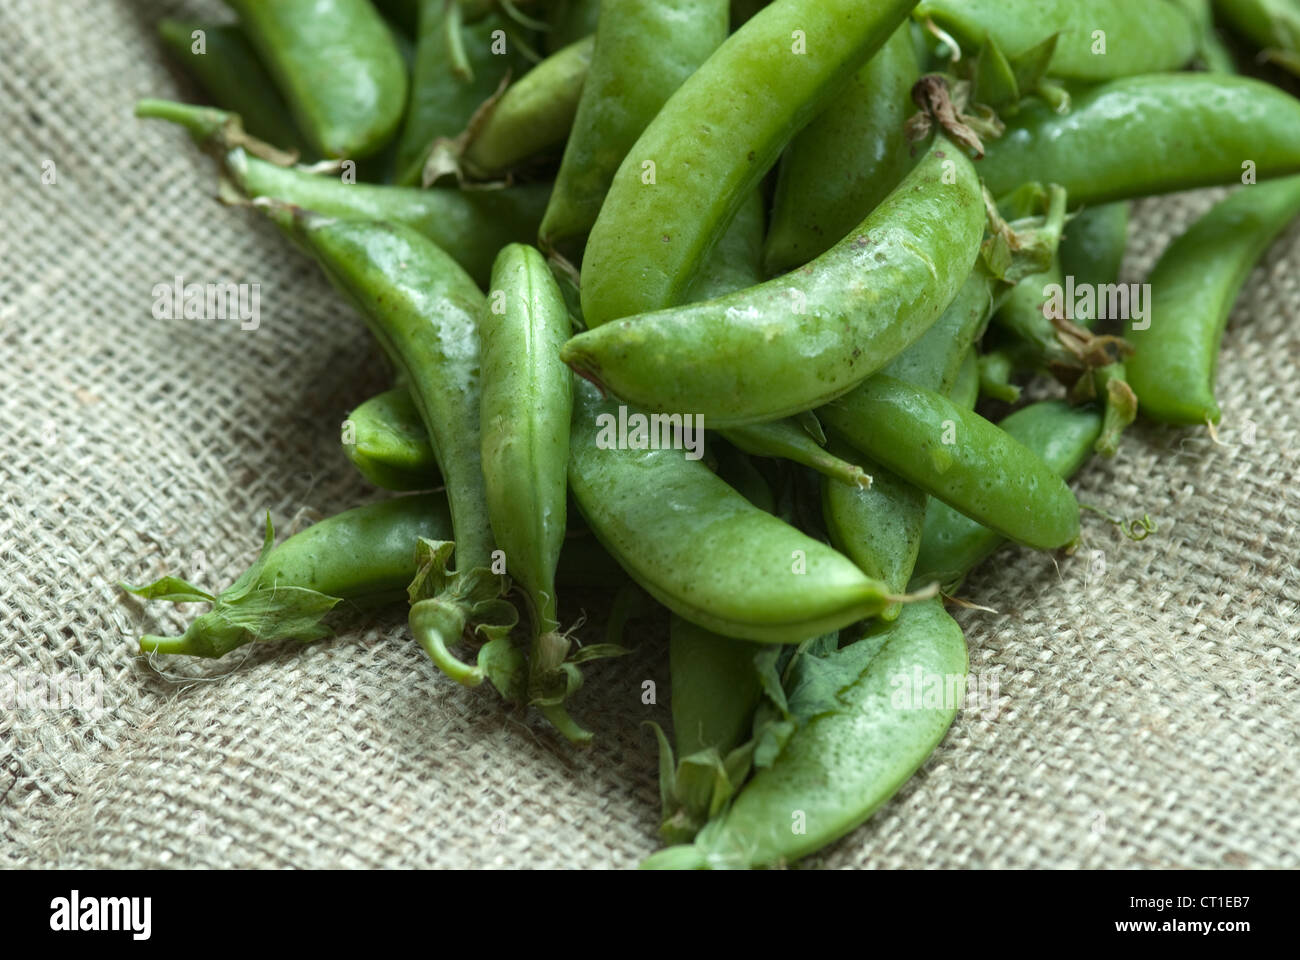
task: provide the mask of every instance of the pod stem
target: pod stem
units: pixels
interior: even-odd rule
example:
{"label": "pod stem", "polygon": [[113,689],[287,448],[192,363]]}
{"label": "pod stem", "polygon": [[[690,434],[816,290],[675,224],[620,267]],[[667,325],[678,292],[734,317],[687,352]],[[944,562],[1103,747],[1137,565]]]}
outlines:
{"label": "pod stem", "polygon": [[475,687],[481,684],[485,675],[481,668],[464,663],[450,652],[448,641],[455,642],[463,634],[467,621],[467,612],[460,602],[442,597],[435,597],[412,604],[410,612],[410,626],[415,637],[441,671],[456,682],[468,687]]}

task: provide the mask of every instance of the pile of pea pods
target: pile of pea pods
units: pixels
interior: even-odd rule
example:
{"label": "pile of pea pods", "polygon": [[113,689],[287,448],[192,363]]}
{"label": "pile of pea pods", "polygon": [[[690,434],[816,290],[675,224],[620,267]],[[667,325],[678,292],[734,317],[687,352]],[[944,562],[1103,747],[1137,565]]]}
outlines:
{"label": "pile of pea pods", "polygon": [[[137,115],[179,123],[218,165],[221,197],[273,220],[363,318],[393,368],[392,388],[361,405],[343,424],[342,455],[376,487],[401,494],[327,518],[277,545],[268,519],[261,557],[218,595],[170,576],[131,591],[148,599],[211,604],[179,637],[143,636],[144,653],[219,657],[246,643],[323,638],[341,612],[409,606],[409,629],[439,671],[516,709],[532,709],[577,746],[600,734],[577,720],[584,664],[628,652],[617,629],[603,643],[578,644],[556,601],[563,589],[608,590],[616,620],[638,606],[670,612],[671,737],[658,727],[664,841],[649,867],[786,866],[865,822],[932,753],[962,704],[968,662],[962,630],[946,611],[970,571],[1006,543],[1068,551],[1081,537],[1080,507],[1066,481],[1095,454],[1114,456],[1135,417],[1214,430],[1216,351],[1233,302],[1255,262],[1300,210],[1300,101],[1286,90],[1300,66],[1300,0],[389,0],[229,0],[230,23],[160,22],[160,47],[190,75],[205,104],[141,101]],[[1117,283],[1133,198],[1216,185],[1240,185],[1169,246],[1134,299]]]}

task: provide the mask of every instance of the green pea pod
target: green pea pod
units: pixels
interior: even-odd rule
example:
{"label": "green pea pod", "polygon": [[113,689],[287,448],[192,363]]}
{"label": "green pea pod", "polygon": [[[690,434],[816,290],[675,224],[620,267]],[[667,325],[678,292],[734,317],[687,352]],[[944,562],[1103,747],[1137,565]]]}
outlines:
{"label": "green pea pod", "polygon": [[767,275],[782,274],[821,255],[858,225],[904,177],[912,163],[903,123],[915,110],[910,94],[920,72],[909,24],[904,22],[874,56],[855,73],[848,86],[825,110],[791,141],[781,160],[764,258]]}
{"label": "green pea pod", "polygon": [[594,224],[617,169],[636,140],[681,83],[702,64],[728,34],[728,0],[625,0],[608,4],[600,20],[591,66],[540,234],[544,250],[584,238]]}
{"label": "green pea pod", "polygon": [[949,392],[971,347],[983,334],[993,309],[995,284],[991,275],[978,267],[972,271],[954,299],[936,322],[918,339],[880,370],[884,374],[945,395]]}
{"label": "green pea pod", "polygon": [[579,743],[591,740],[591,734],[572,721],[562,705],[567,693],[581,680],[564,669],[571,641],[559,631],[555,577],[566,529],[567,468],[572,407],[572,377],[558,355],[571,327],[565,301],[545,259],[534,248],[518,244],[505,247],[496,260],[488,300],[480,325],[483,359],[481,424],[483,473],[492,532],[505,557],[508,574],[522,587],[529,601],[533,627],[529,656],[528,697],[565,736]]}
{"label": "green pea pod", "polygon": [[643,868],[736,868],[784,865],[816,851],[863,823],[911,777],[939,743],[964,699],[968,657],[962,631],[937,600],[908,605],[896,621],[880,626],[860,641],[867,662],[857,680],[839,692],[835,708],[814,717],[794,732],[770,768],[759,770],[726,811],[710,822],[690,846],[671,847],[646,859]]}
{"label": "green pea pod", "polygon": [[[505,582],[491,570],[494,549],[480,451],[480,355],[478,325],[486,300],[472,280],[448,255],[418,232],[396,223],[339,221],[298,208],[272,206],[269,213],[315,257],[331,281],[359,311],[410,391],[425,424],[445,482],[453,520],[456,572],[447,570],[452,544],[422,541],[420,569],[412,586],[411,626],[414,634],[441,670],[462,684],[475,686],[488,675],[506,698],[516,698],[520,664],[512,659],[507,635],[518,617],[501,598]],[[491,641],[481,649],[478,666],[471,667],[456,659],[448,650],[474,620]]]}
{"label": "green pea pod", "polygon": [[737,215],[711,253],[703,268],[691,286],[685,302],[691,303],[709,300],[757,285],[763,281],[762,260],[765,226],[764,202],[761,192],[756,190],[742,205]]}
{"label": "green pea pod", "polygon": [[[1087,208],[1079,212],[1068,224],[1059,249],[1061,267],[1065,275],[1073,277],[1076,285],[1086,284],[1097,286],[1117,283],[1126,249],[1130,208],[1129,202],[1117,202]],[[1096,322],[1095,311],[1074,317],[1076,322],[1090,329]]]}
{"label": "green pea pod", "polygon": [[886,41],[903,20],[915,0],[886,0],[868,5],[857,0],[781,0],[763,9],[741,27],[672,95],[623,160],[589,238],[583,262],[582,309],[589,327],[678,304],[741,204],[775,162],[786,143],[836,95],[854,71]]}
{"label": "green pea pod", "polygon": [[1167,248],[1148,278],[1152,296],[1145,324],[1131,323],[1126,335],[1135,351],[1128,363],[1129,380],[1147,417],[1163,422],[1188,425],[1220,422],[1221,412],[1213,392],[1219,346],[1232,306],[1251,270],[1275,238],[1300,212],[1300,176],[1275,181],[1243,187],[1213,208]]}
{"label": "green pea pod", "polygon": [[944,502],[1014,540],[1041,549],[1054,549],[1074,542],[1079,532],[1079,508],[1067,485],[1039,458],[979,415],[960,408],[942,395],[878,374],[853,394],[818,411],[823,420],[865,455]]}
{"label": "green pea pod", "polygon": [[[569,472],[570,487],[591,529],[630,575],[657,600],[682,617],[722,635],[768,643],[795,643],[878,613],[889,600],[882,585],[866,578],[848,559],[750,504],[697,460],[688,460],[682,450],[618,448],[619,409],[612,401],[600,401],[593,387],[584,383],[577,391]],[[745,550],[737,557],[734,546],[744,542]]]}
{"label": "green pea pod", "polygon": [[1172,0],[1187,15],[1193,26],[1197,40],[1196,66],[1209,72],[1234,74],[1238,71],[1232,54],[1215,29],[1212,0]]}
{"label": "green pea pod", "polygon": [[1050,67],[1052,75],[1065,79],[1094,82],[1141,73],[1177,70],[1191,60],[1197,49],[1197,35],[1186,15],[1167,0],[921,0],[912,12],[917,21],[931,21],[973,54],[988,36],[1009,55],[1019,54],[1057,34],[1058,39]]}
{"label": "green pea pod", "polygon": [[[525,65],[520,46],[506,34],[507,21],[503,15],[491,14],[472,24],[460,25],[458,18],[449,25],[446,0],[421,0],[421,25],[411,83],[410,105],[397,143],[396,166],[400,185],[418,185],[431,147],[437,139],[455,137],[464,130],[479,107],[493,95],[507,75],[520,73]],[[470,74],[467,79],[448,54],[447,31],[451,29],[458,29]]]}
{"label": "green pea pod", "polygon": [[1270,60],[1293,74],[1300,75],[1300,6],[1292,0],[1215,0],[1214,7],[1220,18],[1236,31],[1261,48],[1260,57]]}
{"label": "green pea pod", "polygon": [[974,410],[980,396],[980,373],[978,359],[978,351],[972,348],[968,350],[948,396],[958,406],[967,410]]}
{"label": "green pea pod", "polygon": [[428,189],[342,183],[338,178],[316,175],[270,163],[236,150],[228,156],[227,168],[242,191],[251,197],[270,197],[347,220],[382,220],[412,228],[448,252],[477,283],[487,284],[494,256],[506,244],[523,241],[534,234],[549,194],[550,184],[529,184],[498,190],[464,191],[453,189]]}
{"label": "green pea pod", "polygon": [[[928,498],[927,494],[873,463],[871,486],[863,487],[825,478],[822,482],[823,517],[833,545],[852,560],[868,576],[888,585],[892,593],[901,594],[905,592],[916,559]],[[881,612],[882,619],[893,620],[900,614],[901,604],[894,602]],[[852,457],[855,453],[846,445],[836,445],[831,449],[841,456]]]}
{"label": "green pea pod", "polygon": [[601,0],[553,0],[548,9],[547,21],[550,29],[546,32],[546,48],[549,53],[553,53],[596,32],[602,8]]}
{"label": "green pea pod", "polygon": [[244,197],[273,199],[345,220],[383,220],[411,227],[450,252],[477,283],[487,284],[494,257],[503,245],[533,237],[549,196],[549,184],[534,184],[489,191],[431,190],[345,182],[340,177],[320,175],[303,168],[289,167],[260,158],[261,146],[243,135],[238,114],[166,101],[142,100],[136,106],[136,116],[167,120],[185,127],[198,143],[219,155],[227,181]]}
{"label": "green pea pod", "polygon": [[[1094,407],[1076,407],[1062,401],[1045,401],[1030,405],[1006,417],[999,425],[1001,430],[1032,452],[1063,479],[1071,478],[1089,458],[1102,430],[1102,416]],[[938,582],[945,591],[953,591],[972,569],[998,549],[1005,541],[1002,535],[936,500],[932,500],[926,512],[921,545],[912,581],[916,589]]]}
{"label": "green pea pod", "polygon": [[216,106],[240,115],[247,131],[254,136],[285,149],[306,153],[306,144],[284,101],[242,30],[236,25],[220,25],[164,19],[158,22],[159,35],[170,53],[200,85]]}
{"label": "green pea pod", "polygon": [[[587,37],[555,53],[520,78],[472,124],[461,158],[462,165],[473,177],[486,178],[501,176],[525,161],[563,144],[570,133],[594,48],[594,37]],[[425,183],[431,182],[430,167],[426,166]],[[429,161],[437,171],[436,157]]]}
{"label": "green pea pod", "polygon": [[368,481],[383,489],[399,491],[430,489],[441,484],[439,473],[426,428],[407,388],[399,387],[371,398],[353,411],[343,424],[342,445],[345,454]]}
{"label": "green pea pod", "polygon": [[801,271],[710,301],[620,320],[575,337],[564,347],[564,361],[622,398],[653,412],[701,413],[710,427],[721,428],[771,420],[813,408],[847,392],[921,336],[953,300],[970,273],[980,249],[986,212],[972,163],[944,138],[938,136],[928,154],[856,231]]}
{"label": "green pea pod", "polygon": [[140,641],[141,652],[219,657],[244,644],[285,639],[314,640],[331,634],[320,620],[340,602],[368,606],[401,600],[415,570],[416,545],[420,538],[447,539],[452,529],[445,497],[439,494],[425,494],[368,505],[327,518],[275,546],[272,526],[268,514],[265,539],[259,560],[227,590],[214,596],[175,577],[165,577],[148,586],[123,588],[146,599],[210,603],[213,608],[192,621],[182,637],[143,636]]}
{"label": "green pea pod", "polygon": [[1000,139],[989,142],[979,170],[989,190],[998,198],[1033,180],[1049,181],[1065,187],[1073,205],[1088,205],[1194,188],[1240,182],[1244,169],[1263,179],[1300,172],[1300,101],[1267,83],[1245,77],[1198,73],[1180,73],[1130,77],[1099,85],[1075,97],[1072,111],[1062,116],[1041,103],[1030,104],[1016,116]]}
{"label": "green pea pod", "polygon": [[733,445],[753,456],[785,459],[799,463],[841,483],[863,488],[871,486],[873,477],[853,460],[854,454],[843,455],[830,452],[815,440],[801,424],[792,419],[732,428],[719,432]]}
{"label": "green pea pod", "polygon": [[387,24],[367,0],[226,0],[238,14],[245,32],[276,80],[299,125],[319,153],[325,156],[359,158],[376,153],[393,137],[402,118],[407,98],[407,69]]}

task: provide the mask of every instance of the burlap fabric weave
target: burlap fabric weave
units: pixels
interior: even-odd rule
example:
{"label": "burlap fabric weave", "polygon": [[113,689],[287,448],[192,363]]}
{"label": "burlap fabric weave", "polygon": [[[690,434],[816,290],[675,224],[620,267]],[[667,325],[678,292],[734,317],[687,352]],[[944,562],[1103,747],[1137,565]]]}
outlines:
{"label": "burlap fabric weave", "polygon": [[[572,750],[534,718],[511,717],[489,691],[467,691],[442,678],[407,636],[401,614],[308,647],[245,648],[220,662],[148,662],[136,653],[137,634],[183,623],[169,608],[128,603],[113,584],[175,572],[221,588],[254,559],[268,508],[281,534],[379,495],[356,477],[338,450],[338,424],[355,404],[385,385],[385,373],[362,325],[308,262],[255,214],[215,203],[213,166],[176,129],[131,118],[137,97],[193,95],[158,52],[152,25],[163,14],[226,16],[218,4],[79,0],[7,0],[0,9],[0,372],[0,677],[9,693],[0,715],[0,865],[24,867],[630,867],[656,846],[656,753],[642,721],[668,719],[662,626],[640,624],[637,655],[593,666],[574,711],[599,734],[590,751]],[[958,611],[984,702],[963,712],[926,767],[867,824],[812,861],[828,867],[1294,867],[1300,864],[1297,565],[1300,357],[1300,229],[1292,228],[1250,279],[1225,342],[1219,389],[1226,415],[1217,444],[1202,430],[1134,429],[1115,462],[1093,462],[1076,483],[1081,500],[1128,519],[1149,512],[1159,532],[1135,545],[1097,516],[1085,516],[1086,545],[1071,558],[1011,550],[968,583],[964,595],[999,612]],[[261,327],[247,332],[231,321],[154,320],[151,289],[179,275],[189,281],[261,283]],[[1139,204],[1126,275],[1140,280],[1165,244],[1216,196],[1203,192]],[[644,680],[658,681],[658,705],[642,704]]]}

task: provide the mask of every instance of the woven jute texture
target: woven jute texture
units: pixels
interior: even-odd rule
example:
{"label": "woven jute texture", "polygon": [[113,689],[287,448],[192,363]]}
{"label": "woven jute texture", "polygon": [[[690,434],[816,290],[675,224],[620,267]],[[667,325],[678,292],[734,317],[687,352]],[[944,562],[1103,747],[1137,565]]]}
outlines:
{"label": "woven jute texture", "polygon": [[[217,204],[213,166],[176,129],[131,118],[136,98],[194,96],[157,50],[152,24],[164,14],[226,17],[221,6],[133,0],[7,0],[0,8],[0,451],[0,669],[7,693],[0,719],[0,865],[24,867],[631,867],[656,846],[656,752],[642,721],[668,719],[668,692],[662,622],[638,624],[636,655],[592,666],[574,712],[599,734],[591,750],[572,750],[537,720],[509,715],[488,690],[467,691],[441,677],[407,635],[400,610],[316,644],[242,649],[223,661],[148,663],[135,649],[140,631],[169,632],[185,622],[171,607],[128,602],[114,584],[176,573],[221,588],[254,559],[267,509],[282,536],[341,509],[381,496],[357,478],[338,450],[338,425],[354,405],[385,386],[385,372],[363,326],[307,261],[254,213]],[[1152,516],[1158,532],[1133,544],[1099,516],[1085,515],[1085,545],[1071,557],[1007,550],[970,581],[963,595],[999,612],[959,610],[980,702],[967,707],[924,769],[866,824],[810,862],[828,867],[1300,867],[1297,570],[1300,230],[1292,228],[1250,278],[1225,341],[1218,388],[1226,416],[1217,443],[1203,430],[1134,428],[1116,461],[1094,461],[1076,481],[1080,499],[1120,518]],[[260,283],[262,322],[154,320],[152,288],[179,276],[190,282]],[[1126,275],[1140,280],[1166,243],[1219,195],[1211,191],[1139,203]],[[569,606],[569,617],[605,603],[597,596]],[[657,682],[657,704],[642,703],[644,681]]]}

